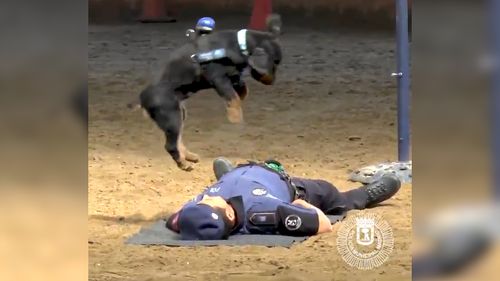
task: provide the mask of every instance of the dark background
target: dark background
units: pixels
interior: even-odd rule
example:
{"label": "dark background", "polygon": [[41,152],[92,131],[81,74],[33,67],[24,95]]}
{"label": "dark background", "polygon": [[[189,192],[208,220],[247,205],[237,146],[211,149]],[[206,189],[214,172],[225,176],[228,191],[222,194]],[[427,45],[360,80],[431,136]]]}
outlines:
{"label": "dark background", "polygon": [[[354,26],[385,28],[393,28],[395,13],[395,5],[393,0],[374,0],[370,1],[356,0],[313,0],[309,1],[299,0],[288,1],[282,0],[272,1],[273,9],[287,18],[287,22],[305,26],[315,25],[320,26],[343,26],[347,25]],[[216,0],[212,1],[190,0],[165,0],[166,14],[177,18],[198,17],[209,14],[215,17],[234,15],[250,15],[253,3],[251,0]],[[89,0],[89,22],[94,23],[109,23],[130,22],[135,20],[140,15],[142,0]]]}

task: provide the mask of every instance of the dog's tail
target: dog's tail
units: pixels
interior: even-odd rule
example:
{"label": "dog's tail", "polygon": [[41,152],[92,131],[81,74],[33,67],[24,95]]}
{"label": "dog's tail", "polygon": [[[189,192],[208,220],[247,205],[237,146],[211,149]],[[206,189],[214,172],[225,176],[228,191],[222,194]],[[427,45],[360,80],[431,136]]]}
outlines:
{"label": "dog's tail", "polygon": [[149,115],[146,109],[142,106],[141,99],[141,95],[150,88],[148,87],[139,95],[137,97],[127,104],[127,108],[133,112],[137,111],[138,109],[142,109],[142,113],[144,117],[148,117]]}
{"label": "dog's tail", "polygon": [[142,108],[142,106],[139,100],[137,99],[135,99],[127,104],[127,108],[133,111],[135,111],[141,108]]}
{"label": "dog's tail", "polygon": [[282,34],[281,28],[282,30],[282,25],[281,16],[278,14],[271,14],[267,16],[266,20],[266,24],[268,32],[272,33],[274,36],[278,36]]}
{"label": "dog's tail", "polygon": [[143,108],[139,100],[134,100],[133,101],[127,104],[127,108],[131,110],[133,112],[137,111],[138,109],[142,109],[142,114],[145,118],[149,116],[145,108]]}
{"label": "dog's tail", "polygon": [[147,89],[142,90],[140,94],[139,94],[132,100],[127,104],[127,108],[131,110],[131,111],[135,111],[139,109],[144,109],[141,102],[142,98],[141,98],[145,92],[149,90],[149,87],[145,88]]}

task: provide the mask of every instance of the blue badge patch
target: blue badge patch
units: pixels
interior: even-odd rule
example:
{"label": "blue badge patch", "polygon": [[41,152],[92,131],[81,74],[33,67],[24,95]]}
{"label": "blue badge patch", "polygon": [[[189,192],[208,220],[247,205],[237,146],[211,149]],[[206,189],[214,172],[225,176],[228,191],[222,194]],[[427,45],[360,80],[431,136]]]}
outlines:
{"label": "blue badge patch", "polygon": [[290,215],[286,217],[285,222],[285,226],[288,230],[293,231],[299,229],[302,224],[302,221],[300,217],[296,215]]}
{"label": "blue badge patch", "polygon": [[267,190],[265,188],[257,187],[259,188],[255,188],[252,190],[252,194],[256,196],[263,196],[267,194]]}

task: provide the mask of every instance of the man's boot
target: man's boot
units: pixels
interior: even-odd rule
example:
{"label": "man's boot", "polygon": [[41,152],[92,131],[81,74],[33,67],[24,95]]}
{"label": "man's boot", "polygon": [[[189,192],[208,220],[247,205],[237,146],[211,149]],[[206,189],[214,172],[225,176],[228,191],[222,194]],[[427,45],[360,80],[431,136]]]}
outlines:
{"label": "man's boot", "polygon": [[360,188],[363,189],[367,192],[368,196],[366,207],[369,207],[382,202],[390,198],[397,193],[401,186],[401,182],[395,175],[391,174],[386,174],[376,181]]}
{"label": "man's boot", "polygon": [[213,171],[217,180],[218,180],[225,174],[229,172],[234,169],[234,168],[231,162],[227,159],[223,157],[217,157],[213,162]]}

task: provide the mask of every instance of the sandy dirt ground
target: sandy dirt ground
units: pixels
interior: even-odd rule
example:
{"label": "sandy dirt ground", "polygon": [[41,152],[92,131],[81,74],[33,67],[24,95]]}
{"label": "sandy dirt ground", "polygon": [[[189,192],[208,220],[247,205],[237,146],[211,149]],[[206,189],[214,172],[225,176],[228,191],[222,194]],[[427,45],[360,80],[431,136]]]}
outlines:
{"label": "sandy dirt ground", "polygon": [[[159,129],[139,112],[131,112],[125,107],[158,72],[169,51],[185,42],[184,31],[192,22],[181,22],[173,24],[110,26],[89,26],[89,91],[90,95],[88,220],[89,280],[336,280],[409,280],[411,276],[411,186],[405,185],[391,201],[370,211],[381,215],[393,228],[395,241],[394,252],[382,267],[369,271],[363,271],[350,267],[341,259],[336,247],[338,224],[334,226],[334,232],[309,239],[290,248],[242,247],[216,247],[182,248],[157,246],[151,247],[124,244],[125,240],[141,228],[174,211],[214,180],[211,168],[213,158],[223,155],[236,162],[252,159],[262,160],[273,157],[283,162],[290,173],[297,176],[328,179],[343,191],[359,185],[348,181],[349,172],[362,166],[396,159],[396,81],[389,76],[395,67],[394,37],[389,33],[310,29],[303,27],[288,27],[281,39],[285,57],[275,86],[264,86],[248,78],[250,93],[244,104],[244,125],[233,125],[226,120],[223,101],[211,90],[201,92],[187,101],[188,118],[184,134],[185,145],[203,158],[190,173],[179,170],[163,149],[164,139]],[[239,28],[245,20],[219,20],[219,26]]]}

